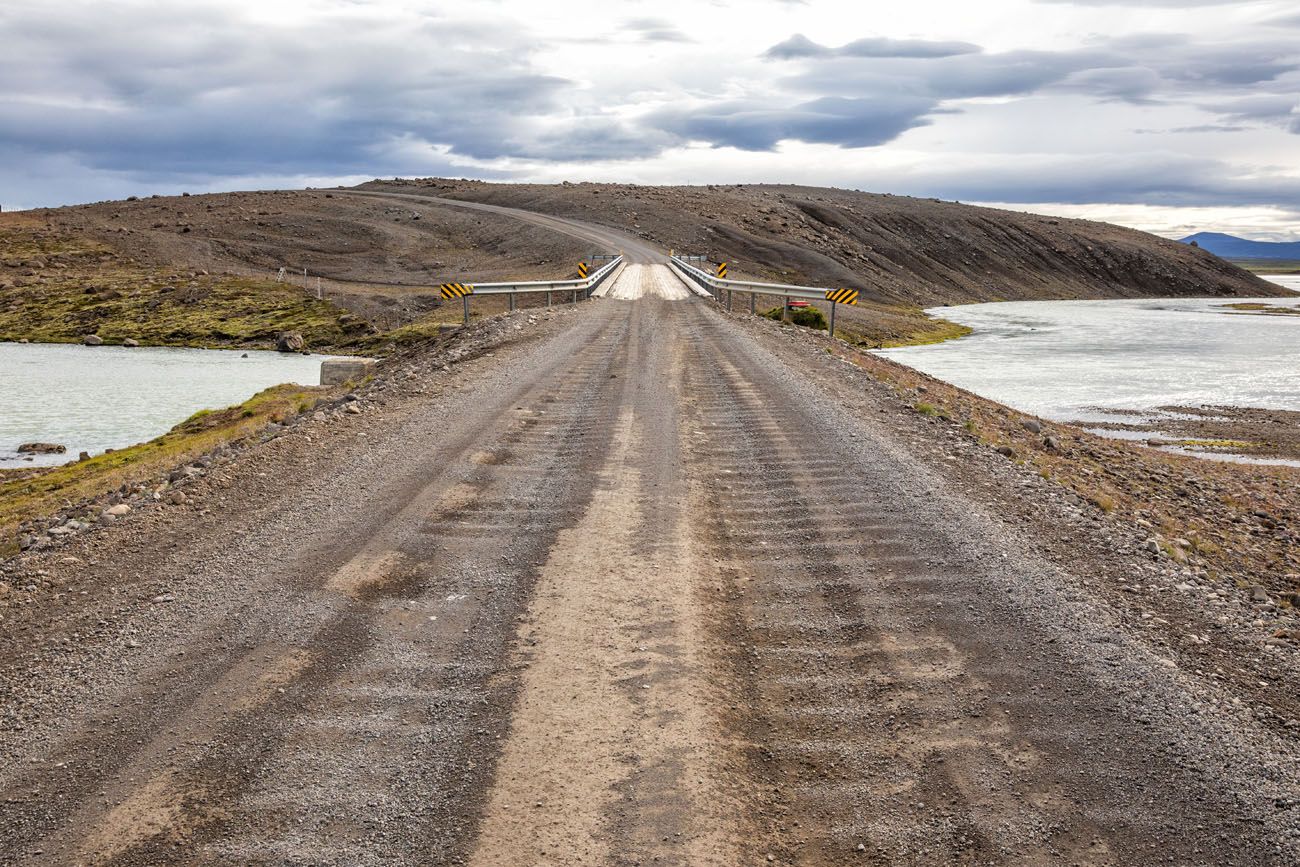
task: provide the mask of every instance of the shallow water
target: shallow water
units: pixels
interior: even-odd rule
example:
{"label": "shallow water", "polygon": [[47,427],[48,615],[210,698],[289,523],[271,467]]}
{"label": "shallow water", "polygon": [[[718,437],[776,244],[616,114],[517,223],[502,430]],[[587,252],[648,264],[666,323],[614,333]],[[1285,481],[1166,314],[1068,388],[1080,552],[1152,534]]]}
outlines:
{"label": "shallow water", "polygon": [[1262,278],[1279,284],[1293,291],[1300,293],[1300,274],[1275,275],[1267,274],[1259,274]]}
{"label": "shallow water", "polygon": [[[0,468],[56,464],[76,459],[80,450],[98,454],[109,448],[122,448],[156,437],[199,410],[236,405],[264,388],[281,383],[317,384],[321,360],[327,357],[262,351],[234,351],[152,348],[91,347],[72,345],[0,343]],[[67,455],[36,456],[30,463],[15,454],[18,445],[32,440],[67,445]]]}
{"label": "shallow water", "polygon": [[[878,353],[978,394],[1040,417],[1063,421],[1119,421],[1105,410],[1134,410],[1141,414],[1163,405],[1222,405],[1300,410],[1300,316],[1231,313],[1222,305],[1247,299],[1160,299],[1154,300],[1009,302],[934,308],[929,313],[973,328],[971,336],[935,345],[886,350]],[[1254,299],[1262,303],[1300,308],[1299,297]]]}

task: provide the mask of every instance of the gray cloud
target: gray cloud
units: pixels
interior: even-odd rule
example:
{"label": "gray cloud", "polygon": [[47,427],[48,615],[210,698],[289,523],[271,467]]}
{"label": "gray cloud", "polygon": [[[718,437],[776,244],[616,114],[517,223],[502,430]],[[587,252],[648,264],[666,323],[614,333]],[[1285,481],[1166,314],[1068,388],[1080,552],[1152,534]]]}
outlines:
{"label": "gray cloud", "polygon": [[1119,100],[1143,104],[1180,99],[1199,91],[1226,94],[1234,90],[1255,94],[1272,90],[1295,94],[1300,86],[1286,77],[1300,70],[1300,48],[1292,41],[1256,41],[1238,44],[1198,44],[1180,35],[1144,34],[1101,42],[1084,48],[1060,51],[1020,50],[995,53],[945,54],[920,63],[896,57],[854,57],[842,48],[827,48],[798,35],[768,49],[769,57],[800,63],[804,67],[787,82],[801,92],[828,95],[859,95],[864,92],[909,93],[944,100],[1010,96],[1056,91],[1078,93],[1104,100]]}
{"label": "gray cloud", "polygon": [[1298,131],[1293,125],[1300,109],[1300,93],[1289,93],[1263,94],[1237,97],[1201,103],[1199,107],[1203,110],[1220,115],[1226,121],[1242,124],[1251,123],[1290,127],[1292,132]]}
{"label": "gray cloud", "polygon": [[[1298,15],[1224,31],[1218,42],[1165,33],[1096,37],[1072,49],[989,51],[967,42],[870,36],[827,46],[796,34],[766,50],[764,63],[684,65],[634,94],[597,80],[582,82],[541,71],[557,48],[499,14],[489,24],[379,7],[367,2],[329,4],[291,24],[266,24],[215,0],[193,0],[184,8],[142,0],[66,0],[56,17],[42,0],[5,0],[0,11],[0,194],[6,204],[107,197],[156,190],[200,190],[289,179],[316,184],[328,178],[387,176],[400,173],[465,174],[467,160],[509,159],[546,165],[652,159],[688,142],[765,153],[787,140],[855,148],[879,147],[954,112],[978,112],[981,100],[1037,96],[1044,125],[1081,97],[1182,113],[1141,123],[1176,127],[1135,133],[1236,133],[1265,126],[1300,133],[1300,47],[1267,27],[1300,24]],[[941,152],[926,171],[903,171],[857,184],[973,200],[1212,204],[1297,202],[1295,182],[1284,174],[1144,151],[1130,141],[1117,146],[1141,152],[1009,167],[945,169]],[[668,18],[613,16],[616,43],[625,54],[665,56],[690,38]],[[474,168],[476,176],[506,178],[525,170],[510,168]],[[670,108],[643,110],[641,98]],[[648,52],[630,42],[663,45]],[[962,141],[944,144],[959,155]]]}
{"label": "gray cloud", "polygon": [[646,17],[630,19],[623,24],[621,29],[631,34],[640,41],[649,42],[690,43],[695,41],[671,22],[665,19]]}
{"label": "gray cloud", "polygon": [[1248,127],[1238,125],[1222,124],[1202,124],[1164,129],[1136,129],[1132,131],[1137,134],[1155,134],[1160,135],[1172,133],[1178,134],[1195,133],[1232,133],[1245,131]]}
{"label": "gray cloud", "polygon": [[661,112],[651,119],[654,124],[687,140],[704,140],[716,147],[727,146],[753,151],[772,150],[781,140],[796,139],[807,142],[834,144],[849,147],[870,147],[888,142],[907,130],[930,122],[924,117],[936,108],[933,101],[917,97],[880,95],[869,99],[825,97],[804,102],[787,109],[774,109],[762,102],[732,103],[710,106],[686,112]]}
{"label": "gray cloud", "polygon": [[895,39],[876,37],[858,39],[837,48],[832,48],[818,44],[801,34],[796,34],[788,39],[769,48],[763,55],[775,59],[791,59],[805,57],[825,57],[904,58],[924,59],[946,57],[980,52],[980,47],[971,43],[952,41],[935,41],[915,39]]}
{"label": "gray cloud", "polygon": [[859,178],[856,185],[871,189],[902,189],[917,195],[971,201],[1046,202],[1073,204],[1142,204],[1179,206],[1236,205],[1272,205],[1300,211],[1300,178],[1273,173],[1258,173],[1244,177],[1224,161],[1170,154],[1115,154],[1103,160],[1092,156],[1063,157],[1027,164],[1001,163],[972,171],[966,166],[950,169],[940,164],[907,171],[893,171],[889,177]]}
{"label": "gray cloud", "polygon": [[1061,82],[1061,89],[1074,90],[1102,99],[1120,100],[1135,103],[1149,103],[1154,101],[1150,96],[1159,89],[1160,77],[1154,70],[1143,67],[1114,67],[1087,69],[1071,74]]}
{"label": "gray cloud", "polygon": [[808,57],[816,57],[831,56],[833,53],[831,49],[815,42],[801,34],[794,34],[790,38],[770,47],[763,55],[769,58],[776,59],[790,59]]}
{"label": "gray cloud", "polygon": [[[285,31],[200,5],[178,9],[82,2],[57,20],[31,7],[6,9],[0,16],[6,49],[0,57],[0,145],[25,154],[68,152],[88,168],[117,172],[141,171],[246,174],[269,171],[366,173],[379,142],[410,134],[474,158],[527,155],[529,147],[560,159],[559,133],[537,145],[521,135],[571,111],[573,83],[532,70],[530,58],[536,47],[526,34],[420,16],[399,21],[376,14],[317,19]],[[606,133],[607,156],[623,146],[636,156],[648,153],[632,137]],[[574,144],[575,159],[590,158],[593,133],[585,130]]]}

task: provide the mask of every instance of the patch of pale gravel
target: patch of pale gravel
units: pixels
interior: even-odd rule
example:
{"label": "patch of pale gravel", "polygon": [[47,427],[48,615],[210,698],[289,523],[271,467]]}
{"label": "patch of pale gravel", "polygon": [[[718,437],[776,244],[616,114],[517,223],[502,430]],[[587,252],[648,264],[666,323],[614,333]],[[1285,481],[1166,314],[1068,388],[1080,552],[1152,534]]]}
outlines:
{"label": "patch of pale gravel", "polygon": [[666,265],[653,265],[629,264],[616,279],[604,297],[614,300],[635,301],[645,297],[656,297],[672,301],[686,300],[691,296],[682,282],[669,269]]}

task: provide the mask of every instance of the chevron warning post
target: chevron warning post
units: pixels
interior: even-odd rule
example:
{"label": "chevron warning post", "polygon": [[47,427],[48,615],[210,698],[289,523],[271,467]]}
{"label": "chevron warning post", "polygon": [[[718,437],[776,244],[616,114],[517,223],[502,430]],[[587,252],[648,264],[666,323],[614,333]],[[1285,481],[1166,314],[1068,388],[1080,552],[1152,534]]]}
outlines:
{"label": "chevron warning post", "polygon": [[728,266],[728,262],[723,262],[718,265],[717,270],[717,278],[725,278],[727,274]]}
{"label": "chevron warning post", "polygon": [[472,284],[450,283],[441,284],[441,294],[443,298],[448,300],[465,297],[473,294],[474,290]]}
{"label": "chevron warning post", "polygon": [[589,275],[589,268],[586,262],[579,262],[578,267],[578,273],[581,278],[586,279]]}
{"label": "chevron warning post", "polygon": [[859,291],[854,289],[837,289],[826,291],[825,298],[829,301],[851,305],[856,305],[859,294]]}

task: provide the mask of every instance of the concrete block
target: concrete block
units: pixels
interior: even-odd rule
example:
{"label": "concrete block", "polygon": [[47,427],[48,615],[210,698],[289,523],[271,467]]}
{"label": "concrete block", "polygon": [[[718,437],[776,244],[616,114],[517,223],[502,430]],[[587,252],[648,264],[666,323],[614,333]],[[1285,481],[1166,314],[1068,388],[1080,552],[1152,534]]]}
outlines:
{"label": "concrete block", "polygon": [[327,359],[321,362],[320,384],[324,386],[338,385],[349,380],[358,381],[371,373],[375,365],[374,360],[358,358],[350,359]]}

